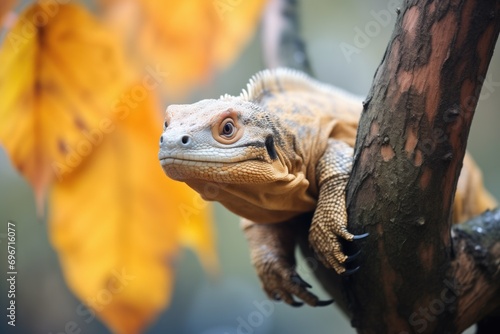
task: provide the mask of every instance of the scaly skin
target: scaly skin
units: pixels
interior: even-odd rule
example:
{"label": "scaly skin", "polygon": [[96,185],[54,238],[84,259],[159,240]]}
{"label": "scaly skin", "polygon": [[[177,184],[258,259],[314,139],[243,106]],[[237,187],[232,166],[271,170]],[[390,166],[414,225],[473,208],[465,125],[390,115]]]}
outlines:
{"label": "scaly skin", "polygon": [[[309,237],[309,242],[324,265],[340,274],[347,273],[344,265],[350,258],[342,252],[340,239],[351,241],[364,236],[355,236],[347,231],[347,217],[345,203],[345,188],[351,169],[354,140],[361,109],[361,100],[340,90],[320,83],[299,72],[283,69],[273,71],[263,71],[252,78],[246,90],[236,97],[226,95],[217,100],[205,100],[189,105],[172,105],[167,108],[164,130],[160,142],[159,156],[163,169],[169,177],[184,182],[201,194],[204,199],[218,201],[231,211],[243,218],[243,229],[250,245],[252,260],[266,292],[271,298],[280,299],[293,306],[302,305],[292,297],[297,296],[311,306],[326,305],[330,302],[320,301],[306,289],[310,287],[295,273],[295,241],[287,229],[296,218],[307,212],[314,212]],[[458,184],[454,220],[462,220],[494,206],[495,202],[483,188],[480,172],[471,159],[466,157],[463,168],[468,179]]]}

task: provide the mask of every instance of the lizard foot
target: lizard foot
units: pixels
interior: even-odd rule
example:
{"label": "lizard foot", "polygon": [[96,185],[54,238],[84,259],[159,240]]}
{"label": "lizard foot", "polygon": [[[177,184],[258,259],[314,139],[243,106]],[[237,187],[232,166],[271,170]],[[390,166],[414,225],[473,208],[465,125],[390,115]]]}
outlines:
{"label": "lizard foot", "polygon": [[[295,257],[296,238],[295,237],[297,232],[294,228],[294,222],[270,224],[256,224],[247,220],[242,220],[242,224],[247,240],[249,241],[251,260],[262,284],[263,289],[270,299],[281,300],[290,305],[296,307],[301,306],[305,303],[311,306],[324,306],[332,304],[333,300],[319,300],[317,296],[310,292],[311,285],[302,279],[295,269],[296,262]],[[297,301],[297,298],[301,299],[304,303]]]}
{"label": "lizard foot", "polygon": [[265,263],[255,263],[258,275],[262,283],[263,290],[265,291],[269,298],[276,300],[281,300],[290,305],[296,307],[302,306],[304,303],[296,301],[294,297],[297,297],[310,306],[326,306],[332,304],[334,300],[327,300],[323,301],[318,299],[318,297],[306,289],[311,288],[311,285],[304,281],[294,269],[292,265],[283,259],[276,259],[275,257],[274,261],[265,261]]}
{"label": "lizard foot", "polygon": [[325,267],[334,269],[339,274],[346,276],[353,274],[359,270],[359,266],[352,269],[346,269],[345,264],[354,261],[359,256],[360,251],[350,256],[344,254],[341,247],[340,238],[350,241],[359,240],[365,238],[370,234],[367,233],[358,235],[350,234],[344,226],[340,230],[324,228],[326,227],[320,224],[312,224],[309,236],[309,242]]}

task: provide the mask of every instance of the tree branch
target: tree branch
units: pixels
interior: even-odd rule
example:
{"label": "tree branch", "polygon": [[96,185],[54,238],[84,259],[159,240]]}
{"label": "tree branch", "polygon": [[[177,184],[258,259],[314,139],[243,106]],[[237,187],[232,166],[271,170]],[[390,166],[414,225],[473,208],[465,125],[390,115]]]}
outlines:
{"label": "tree branch", "polygon": [[311,74],[311,69],[304,42],[300,36],[298,0],[270,0],[264,13],[262,35],[264,59],[267,68],[287,67],[296,69]]}
{"label": "tree branch", "polygon": [[[354,166],[347,193],[351,231],[371,233],[363,248],[365,249],[362,269],[350,281],[353,294],[351,299],[354,323],[360,333],[414,332],[423,333],[453,333],[462,331],[498,306],[498,302],[493,302],[495,291],[484,292],[484,298],[474,299],[474,295],[488,287],[487,276],[469,250],[485,241],[477,235],[475,240],[462,234],[463,230],[456,228],[453,249],[451,234],[451,208],[465,150],[469,130],[479,94],[493,51],[500,27],[499,2],[475,0],[449,1],[405,1],[382,62],[377,71],[359,124]],[[491,228],[500,229],[498,223]]]}
{"label": "tree branch", "polygon": [[[459,333],[478,321],[478,334],[497,333],[500,320],[500,210],[488,212],[464,224],[451,227],[451,209],[474,111],[500,29],[500,3],[491,0],[421,1],[411,0],[406,2],[398,17],[394,32],[365,103],[357,138],[354,167],[348,188],[349,229],[355,233],[370,232],[370,236],[362,245],[361,270],[351,277],[340,277],[316,261],[315,275],[348,315],[360,333]],[[305,52],[298,33],[297,2],[292,0],[272,0],[265,21],[264,34],[267,66],[288,66],[304,70],[306,66],[296,63],[293,56],[295,52]],[[311,260],[315,257],[307,241],[309,224],[300,224],[296,232],[303,254]],[[346,253],[353,253],[351,243],[346,243]],[[310,221],[311,216],[304,216],[304,221]]]}
{"label": "tree branch", "polygon": [[[481,332],[488,333],[487,329],[494,325],[498,333],[500,321],[499,315],[500,307],[500,208],[472,219],[464,224],[453,226],[452,233],[453,248],[456,255],[452,261],[449,276],[454,277],[457,287],[457,296],[456,327],[463,330],[479,320],[485,318],[478,326]],[[486,317],[492,314],[492,317]]]}

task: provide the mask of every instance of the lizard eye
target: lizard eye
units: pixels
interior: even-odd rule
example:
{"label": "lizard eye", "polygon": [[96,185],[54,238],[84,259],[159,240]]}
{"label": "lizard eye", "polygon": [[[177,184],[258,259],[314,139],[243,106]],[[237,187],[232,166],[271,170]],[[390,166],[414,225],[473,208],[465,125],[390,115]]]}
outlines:
{"label": "lizard eye", "polygon": [[168,123],[166,120],[164,123],[164,129],[168,128]]}
{"label": "lizard eye", "polygon": [[232,138],[236,131],[236,128],[232,119],[231,118],[227,118],[221,125],[221,135],[229,139],[230,138]]}
{"label": "lizard eye", "polygon": [[215,122],[213,123],[211,131],[214,139],[222,144],[232,144],[238,141],[242,137],[244,130],[243,126],[239,121],[239,116],[237,112],[232,109],[228,109],[220,114],[215,120]]}

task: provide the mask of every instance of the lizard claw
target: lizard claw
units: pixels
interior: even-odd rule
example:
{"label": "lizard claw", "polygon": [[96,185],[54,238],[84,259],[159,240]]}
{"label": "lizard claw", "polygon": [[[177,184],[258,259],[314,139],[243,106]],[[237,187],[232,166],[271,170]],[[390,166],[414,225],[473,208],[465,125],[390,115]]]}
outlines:
{"label": "lizard claw", "polygon": [[366,238],[368,235],[369,237],[369,233],[363,233],[365,234],[357,235],[353,235],[352,240],[358,240]]}
{"label": "lizard claw", "polygon": [[325,306],[332,305],[330,304],[334,303],[334,301],[333,299],[330,300],[318,301],[316,305],[317,306],[321,306],[319,307]]}
{"label": "lizard claw", "polygon": [[301,278],[297,273],[293,273],[291,276],[291,281],[296,284],[303,288],[312,288],[312,286]]}
{"label": "lizard claw", "polygon": [[[317,306],[330,305],[323,301],[320,301],[316,295],[307,290],[312,286],[301,278],[299,274],[293,269],[293,265],[283,258],[274,258],[274,261],[257,261],[255,265],[259,277],[262,283],[263,288],[269,298],[278,301],[282,301],[294,307],[300,307],[305,303],[311,306]],[[303,302],[296,301],[294,297],[300,298]]]}
{"label": "lizard claw", "polygon": [[357,272],[360,268],[360,266],[357,267],[352,269],[345,269],[345,270],[341,275],[345,277],[345,276],[349,276]]}
{"label": "lizard claw", "polygon": [[352,269],[346,269],[345,264],[353,262],[360,254],[360,250],[351,256],[344,255],[340,241],[342,239],[349,241],[359,240],[367,237],[369,233],[357,235],[350,234],[345,227],[338,229],[334,226],[326,226],[319,224],[313,224],[310,230],[309,241],[320,260],[327,268],[332,268],[340,275],[346,276],[351,275],[358,271],[359,267]]}
{"label": "lizard claw", "polygon": [[348,256],[344,263],[349,263],[353,261],[361,254],[361,250],[358,250],[355,254]]}
{"label": "lizard claw", "polygon": [[[295,268],[296,262],[294,254],[295,246],[293,231],[287,225],[279,224],[256,224],[246,221],[246,225],[245,232],[250,245],[252,262],[260,280],[264,291],[271,300],[282,301],[292,306],[297,307],[301,306],[305,303],[311,306],[321,306],[329,304],[329,301],[320,301],[318,297],[309,291],[311,285],[307,282],[296,272]],[[296,301],[297,298],[302,301]]]}
{"label": "lizard claw", "polygon": [[[317,306],[321,307],[330,305],[335,301],[332,299],[330,300],[323,300],[325,301],[318,300],[314,306],[319,307]],[[300,307],[304,305],[304,303],[302,302],[298,302],[294,300],[293,301],[290,305],[294,307]]]}

